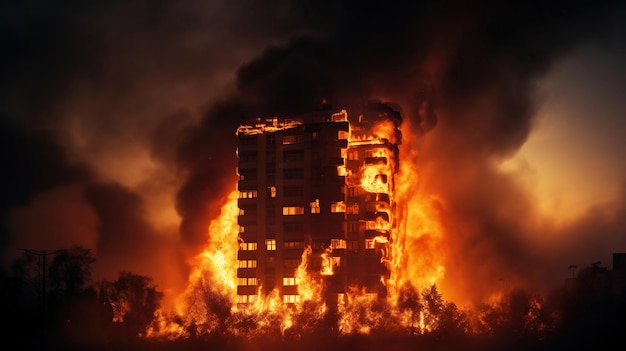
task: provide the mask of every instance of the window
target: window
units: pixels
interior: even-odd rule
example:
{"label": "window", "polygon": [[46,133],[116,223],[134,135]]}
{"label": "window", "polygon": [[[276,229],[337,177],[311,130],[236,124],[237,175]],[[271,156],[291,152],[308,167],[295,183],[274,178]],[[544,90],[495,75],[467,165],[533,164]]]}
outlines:
{"label": "window", "polygon": [[304,170],[301,168],[287,168],[283,170],[283,178],[287,180],[298,179],[303,179],[304,177]]}
{"label": "window", "polygon": [[[268,269],[273,269],[275,266],[275,257],[266,257],[265,262],[265,268]],[[269,283],[268,284],[269,286]]]}
{"label": "window", "polygon": [[357,151],[352,151],[348,152],[348,160],[359,160],[359,152]]}
{"label": "window", "polygon": [[266,172],[266,176],[268,184],[269,183],[273,183],[275,182],[276,174],[274,169],[273,168],[271,169],[268,168]]}
{"label": "window", "polygon": [[240,178],[240,180],[256,180],[257,178],[257,170],[243,169],[238,170],[238,171]]}
{"label": "window", "polygon": [[301,263],[301,259],[284,259],[283,261],[283,265],[286,270],[294,270],[298,268]]}
{"label": "window", "polygon": [[342,239],[331,239],[331,248],[334,249],[346,249],[347,247],[346,240]]}
{"label": "window", "polygon": [[358,241],[348,241],[348,249],[352,251],[358,251]]}
{"label": "window", "polygon": [[237,284],[237,285],[242,286],[256,286],[257,284],[257,278],[237,278],[238,283]]}
{"label": "window", "polygon": [[238,268],[256,268],[257,266],[257,261],[255,260],[238,260]]}
{"label": "window", "polygon": [[243,242],[239,244],[239,250],[246,251],[250,251],[257,250],[257,243],[255,242]]}
{"label": "window", "polygon": [[304,160],[304,150],[287,150],[283,152],[283,158],[284,162],[299,162]]}
{"label": "window", "polygon": [[351,204],[346,207],[346,213],[352,215],[358,215],[359,213],[359,205],[357,204]]}
{"label": "window", "polygon": [[257,160],[257,156],[256,152],[248,152],[244,153],[240,153],[238,154],[240,162],[256,162]]}
{"label": "window", "polygon": [[267,187],[267,193],[268,197],[275,198],[277,194],[277,191],[275,186],[271,186]]}
{"label": "window", "polygon": [[266,210],[266,217],[273,217],[275,214],[275,206],[273,205],[267,205]]}
{"label": "window", "polygon": [[337,166],[337,175],[340,176],[346,176],[347,174],[346,166],[344,165],[341,165]]}
{"label": "window", "polygon": [[275,137],[276,136],[269,134],[266,138],[267,145],[270,146],[275,145]]}
{"label": "window", "polygon": [[275,237],[275,226],[270,224],[266,226],[266,237]]}
{"label": "window", "polygon": [[266,161],[268,164],[272,164],[275,163],[276,159],[276,155],[275,150],[271,149],[273,150],[267,150],[266,153]]}
{"label": "window", "polygon": [[375,243],[373,239],[365,239],[365,248],[368,249],[372,249],[376,248],[374,246]]}
{"label": "window", "polygon": [[284,277],[283,280],[283,286],[296,286],[298,283],[298,279],[295,277]]}
{"label": "window", "polygon": [[255,295],[238,295],[237,298],[237,302],[240,303],[252,303],[256,300],[257,296]]}
{"label": "window", "polygon": [[304,138],[303,135],[289,135],[283,137],[282,142],[283,145],[295,144],[302,143],[304,142]]}
{"label": "window", "polygon": [[304,243],[301,241],[285,241],[284,244],[284,248],[287,249],[303,249],[304,247]]}
{"label": "window", "polygon": [[359,187],[348,187],[348,196],[352,197],[359,196],[361,193],[361,188]]}
{"label": "window", "polygon": [[299,197],[303,196],[304,192],[304,191],[303,187],[284,187],[283,191],[284,193],[284,197]]}
{"label": "window", "polygon": [[355,233],[359,231],[359,223],[357,222],[348,222],[347,225],[347,231],[350,233]]}
{"label": "window", "polygon": [[244,216],[245,214],[245,210],[243,208],[239,208],[239,214],[240,216]]}
{"label": "window", "polygon": [[257,143],[257,139],[254,137],[246,137],[244,138],[240,138],[239,140],[239,144],[242,145],[256,145]]}
{"label": "window", "polygon": [[298,295],[284,295],[283,298],[283,302],[286,303],[295,303],[300,301],[300,296]]}
{"label": "window", "polygon": [[300,215],[304,214],[304,207],[300,206],[291,206],[289,207],[283,207],[283,215]]}
{"label": "window", "polygon": [[276,240],[274,239],[266,239],[265,242],[266,246],[266,250],[271,251],[277,250],[276,249]]}
{"label": "window", "polygon": [[338,132],[338,140],[347,140],[349,138],[349,134],[348,131],[340,130]]}
{"label": "window", "polygon": [[239,198],[257,198],[257,191],[255,190],[248,190],[246,191],[240,191],[240,195]]}
{"label": "window", "polygon": [[342,202],[344,201],[339,201],[341,202],[333,203],[331,205],[331,212],[334,213],[346,212],[346,207],[345,203]]}
{"label": "window", "polygon": [[320,212],[320,210],[319,199],[314,200],[316,201],[310,203],[311,211],[312,214],[319,214]]}
{"label": "window", "polygon": [[284,223],[283,229],[285,233],[302,233],[304,230],[304,223]]}

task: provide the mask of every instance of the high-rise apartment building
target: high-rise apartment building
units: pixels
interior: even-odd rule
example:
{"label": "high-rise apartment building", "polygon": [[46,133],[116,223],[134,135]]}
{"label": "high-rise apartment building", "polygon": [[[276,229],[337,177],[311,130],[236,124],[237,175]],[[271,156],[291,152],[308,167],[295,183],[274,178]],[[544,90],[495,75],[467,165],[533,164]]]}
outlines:
{"label": "high-rise apartment building", "polygon": [[276,289],[287,304],[299,300],[297,270],[305,257],[307,274],[324,282],[324,294],[330,298],[336,298],[353,286],[363,288],[372,293],[385,294],[384,280],[390,276],[387,263],[391,256],[390,245],[394,228],[394,176],[398,168],[398,145],[400,141],[400,113],[377,101],[365,104],[362,113],[350,119],[346,111],[333,112],[326,110],[289,118],[271,118],[257,119],[248,125],[241,125],[237,132],[239,143],[238,152],[239,228],[240,245],[238,253],[237,292],[240,303],[253,302],[260,290],[263,295]]}

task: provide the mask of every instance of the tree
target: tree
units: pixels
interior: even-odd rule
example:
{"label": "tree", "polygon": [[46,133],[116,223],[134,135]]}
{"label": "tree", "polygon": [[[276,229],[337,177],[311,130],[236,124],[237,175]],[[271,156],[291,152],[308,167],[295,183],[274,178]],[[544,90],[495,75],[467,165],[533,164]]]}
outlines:
{"label": "tree", "polygon": [[114,311],[114,322],[123,323],[123,333],[125,337],[136,337],[143,333],[152,321],[163,297],[163,293],[158,291],[151,278],[127,272],[121,272],[116,281],[112,283],[111,288],[107,292]]}

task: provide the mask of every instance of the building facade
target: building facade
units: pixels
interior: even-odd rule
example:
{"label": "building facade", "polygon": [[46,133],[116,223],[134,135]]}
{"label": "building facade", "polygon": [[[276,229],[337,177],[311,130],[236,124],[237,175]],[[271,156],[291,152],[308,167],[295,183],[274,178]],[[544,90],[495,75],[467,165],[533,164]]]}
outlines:
{"label": "building facade", "polygon": [[393,195],[395,175],[398,169],[398,151],[401,118],[398,112],[379,102],[365,104],[362,113],[350,119],[346,111],[319,111],[291,118],[265,118],[240,126],[237,132],[238,138],[239,241],[237,283],[238,303],[252,303],[259,294],[267,294],[276,289],[286,304],[299,301],[297,268],[306,267],[307,274],[316,280],[323,282],[323,293],[327,299],[341,298],[352,286],[380,295],[386,294],[385,282],[389,275],[388,263],[391,258],[395,211]]}

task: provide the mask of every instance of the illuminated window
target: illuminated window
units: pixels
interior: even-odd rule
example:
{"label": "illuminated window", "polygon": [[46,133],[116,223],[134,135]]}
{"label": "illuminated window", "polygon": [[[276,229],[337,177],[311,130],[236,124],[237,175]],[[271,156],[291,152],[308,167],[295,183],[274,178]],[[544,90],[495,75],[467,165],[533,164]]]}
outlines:
{"label": "illuminated window", "polygon": [[245,210],[242,208],[240,208],[239,211],[239,215],[241,216],[245,215]]}
{"label": "illuminated window", "polygon": [[319,199],[314,200],[316,201],[310,203],[311,211],[312,214],[319,214],[320,212],[320,210]]}
{"label": "illuminated window", "polygon": [[365,248],[368,249],[374,249],[374,243],[375,243],[373,239],[365,239]]}
{"label": "illuminated window", "polygon": [[242,286],[256,286],[257,284],[257,279],[255,278],[237,278],[238,283],[237,284],[237,285]]}
{"label": "illuminated window", "polygon": [[339,202],[331,204],[331,211],[332,213],[336,213],[345,212],[346,210],[346,206],[344,202],[342,201]]}
{"label": "illuminated window", "polygon": [[257,266],[257,261],[255,260],[238,260],[238,268],[256,268]]}
{"label": "illuminated window", "polygon": [[250,251],[257,250],[257,243],[255,242],[243,242],[239,244],[239,250],[246,251]]}
{"label": "illuminated window", "polygon": [[290,207],[283,207],[283,215],[300,215],[304,214],[304,207],[300,206],[292,206]]}
{"label": "illuminated window", "polygon": [[237,300],[238,303],[252,303],[256,300],[257,296],[255,295],[238,295]]}
{"label": "illuminated window", "polygon": [[337,257],[331,256],[333,257],[329,257],[330,263],[332,267],[340,267],[341,265],[341,257]]}
{"label": "illuminated window", "polygon": [[339,130],[338,133],[338,140],[347,140],[349,138],[349,134],[348,131]]}
{"label": "illuminated window", "polygon": [[331,239],[331,248],[334,249],[346,249],[347,247],[346,240],[342,239]]}
{"label": "illuminated window", "polygon": [[347,174],[346,166],[344,165],[341,165],[337,166],[337,175],[340,176],[346,176]]}
{"label": "illuminated window", "polygon": [[267,195],[272,198],[275,198],[277,195],[277,191],[275,186],[271,186],[267,188]]}
{"label": "illuminated window", "polygon": [[297,278],[295,277],[284,277],[283,280],[283,286],[296,286],[298,283]]}
{"label": "illuminated window", "polygon": [[276,249],[276,240],[274,239],[267,239],[265,240],[266,246],[266,250],[271,251],[277,250]]}
{"label": "illuminated window", "polygon": [[359,152],[357,151],[352,151],[348,152],[348,160],[359,160]]}
{"label": "illuminated window", "polygon": [[257,191],[255,190],[251,190],[249,191],[240,191],[240,195],[239,198],[257,198]]}
{"label": "illuminated window", "polygon": [[256,231],[256,225],[246,225],[244,226],[239,226],[239,232],[242,233],[246,232],[249,233],[255,233]]}
{"label": "illuminated window", "polygon": [[286,303],[295,303],[300,301],[300,296],[298,295],[284,295],[283,298],[283,302]]}
{"label": "illuminated window", "polygon": [[282,140],[282,144],[285,145],[301,143],[304,141],[303,135],[287,135],[289,136],[284,136]]}

